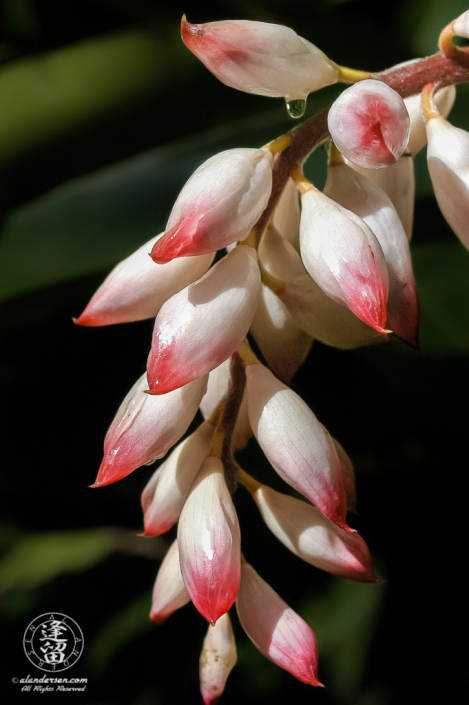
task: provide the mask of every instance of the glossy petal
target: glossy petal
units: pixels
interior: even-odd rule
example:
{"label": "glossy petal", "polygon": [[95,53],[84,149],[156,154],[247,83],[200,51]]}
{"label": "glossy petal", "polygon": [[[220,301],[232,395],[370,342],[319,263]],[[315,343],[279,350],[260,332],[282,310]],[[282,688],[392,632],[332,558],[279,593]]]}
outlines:
{"label": "glossy petal", "polygon": [[258,305],[260,293],[260,276],[255,249],[241,244],[222,259],[199,281],[188,286],[165,303],[156,318],[151,350],[148,360],[147,369],[150,394],[165,394],[211,371],[229,357],[238,347],[246,335]]}
{"label": "glossy petal", "polygon": [[156,458],[161,458],[184,434],[195,415],[206,388],[207,376],[203,376],[181,388],[158,397],[153,397],[144,392],[148,387],[145,374],[136,383],[122,403],[107,433],[104,444],[104,457],[94,486],[103,486],[121,479],[137,468]]}
{"label": "glossy petal", "polygon": [[142,495],[142,506],[144,513],[145,536],[154,536],[162,534],[172,527],[178,520],[188,491],[193,482],[196,475],[209,452],[215,429],[210,423],[204,422],[196,431],[178,445],[164,462],[156,471],[145,488]]}
{"label": "glossy petal", "polygon": [[414,162],[412,156],[408,154],[404,154],[396,163],[382,169],[366,169],[359,167],[351,162],[347,162],[353,169],[367,178],[384,191],[390,199],[396,209],[405,230],[409,242],[412,237],[415,195],[415,185]]}
{"label": "glossy petal", "polygon": [[262,484],[252,495],[268,527],[288,549],[307,562],[332,574],[362,582],[376,582],[368,547],[362,538],[355,532],[346,531],[338,527],[326,517],[314,506],[304,501],[278,492]]}
{"label": "glossy petal", "polygon": [[296,243],[298,239],[300,219],[300,209],[298,188],[291,178],[289,178],[282,193],[275,209],[272,222],[274,227],[281,236],[291,243]]}
{"label": "glossy petal", "polygon": [[[269,367],[279,379],[285,382],[290,382],[294,375],[305,360],[311,348],[313,341],[311,337],[297,326],[280,298],[263,284],[259,305],[251,326],[251,332]],[[263,237],[259,249],[259,258],[265,270],[281,281],[290,279],[297,275],[305,272],[304,268],[298,255],[290,243],[279,234],[275,228],[270,228]]]}
{"label": "glossy petal", "polygon": [[298,277],[287,283],[285,289],[280,296],[297,326],[313,337],[328,345],[341,349],[354,349],[358,347],[386,342],[388,338],[387,334],[380,333],[363,322],[349,309],[337,303],[327,296],[312,278],[307,274]]}
{"label": "glossy petal", "polygon": [[327,516],[339,526],[346,527],[346,498],[339,459],[332,440],[330,436],[303,400],[294,392],[275,378],[269,370],[261,365],[252,365],[246,368],[248,407],[250,422],[257,440],[276,472],[289,484],[315,504]]}
{"label": "glossy petal", "polygon": [[[404,99],[404,102],[408,111],[411,123],[410,137],[407,150],[414,157],[426,145],[427,141],[425,123],[421,106],[421,94],[417,94]],[[456,96],[456,89],[454,85],[449,85],[437,91],[434,96],[434,101],[438,110],[444,117],[448,116],[454,103]]]}
{"label": "glossy petal", "polygon": [[156,623],[159,624],[166,620],[172,613],[190,601],[190,596],[184,584],[180,570],[178,544],[177,540],[175,540],[168,551],[159,569],[153,591],[152,604],[150,615],[150,619]]}
{"label": "glossy petal", "polygon": [[428,166],[436,198],[443,215],[464,246],[469,250],[469,133],[452,125],[442,117],[435,117],[427,122],[427,133],[428,139],[427,158]]}
{"label": "glossy petal", "polygon": [[410,133],[410,120],[404,103],[399,94],[381,81],[367,79],[354,84],[345,90],[332,105],[328,114],[328,126],[335,144],[342,154],[351,161],[365,168],[381,168],[396,162],[406,149]]}
{"label": "glossy petal", "polygon": [[209,622],[215,623],[234,603],[238,591],[240,578],[240,532],[236,512],[224,479],[223,465],[218,458],[206,458],[189,493],[180,518],[178,532],[181,568],[184,581],[195,606]]}
{"label": "glossy petal", "polygon": [[356,486],[355,473],[352,461],[340,443],[334,438],[332,438],[333,443],[339,458],[347,501],[347,507],[348,511],[353,511],[356,506]]}
{"label": "glossy petal", "polygon": [[373,232],[382,248],[386,260],[389,282],[389,296],[387,306],[387,327],[403,340],[414,347],[418,347],[418,335],[420,315],[419,297],[413,272],[411,255],[407,237],[396,210],[390,200],[380,188],[346,164],[332,164],[328,170],[328,177],[324,190],[325,194],[346,208],[351,210],[365,222]]}
{"label": "glossy petal", "polygon": [[300,241],[301,255],[307,271],[328,296],[338,303],[345,305],[360,319],[379,332],[384,333],[387,315],[386,305],[388,294],[388,277],[385,259],[380,244],[368,226],[352,212],[344,208],[315,188],[302,195],[302,210],[300,228]]}
{"label": "glossy petal", "polygon": [[214,626],[210,625],[204,642],[200,660],[200,675],[201,693],[205,705],[216,705],[224,691],[226,681],[237,660],[236,644],[230,619],[228,614],[223,614]]}
{"label": "glossy petal", "polygon": [[458,17],[453,23],[453,29],[456,35],[462,37],[469,39],[469,10],[467,10]]}
{"label": "glossy petal", "polygon": [[249,564],[243,562],[241,584],[236,602],[237,611],[241,625],[251,640],[262,654],[303,682],[312,685],[321,685],[317,676],[318,649],[315,635],[311,629],[256,572]]}
{"label": "glossy petal", "polygon": [[239,148],[225,151],[215,155],[202,164],[186,183],[178,197],[171,212],[164,235],[153,247],[151,255],[155,262],[164,263],[177,257],[212,253],[234,242],[245,239],[266,207],[272,189],[272,153],[266,149],[250,149]]}
{"label": "glossy petal", "polygon": [[115,267],[94,295],[85,310],[76,321],[77,324],[87,326],[99,326],[140,320],[155,317],[164,302],[184,287],[200,278],[210,266],[214,257],[213,253],[187,259],[176,260],[164,267],[153,262],[149,255],[153,246],[162,236],[162,234],[147,243]]}
{"label": "glossy petal", "polygon": [[181,32],[184,43],[220,81],[229,86],[245,92],[272,97],[284,97],[288,99],[305,99],[309,93],[336,82],[339,77],[339,68],[322,53],[319,49],[287,27],[279,25],[260,22],[241,20],[211,22],[206,24],[192,25],[183,18]]}

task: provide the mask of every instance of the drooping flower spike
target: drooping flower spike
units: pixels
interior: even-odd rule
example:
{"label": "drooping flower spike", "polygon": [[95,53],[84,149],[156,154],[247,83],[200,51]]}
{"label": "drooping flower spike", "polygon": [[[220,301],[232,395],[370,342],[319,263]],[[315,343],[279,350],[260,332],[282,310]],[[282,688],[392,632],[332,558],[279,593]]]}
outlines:
{"label": "drooping flower spike", "polygon": [[205,705],[216,705],[224,691],[226,681],[237,660],[237,655],[234,635],[230,619],[228,614],[223,614],[215,625],[209,625],[200,658],[200,684],[202,697]]}
{"label": "drooping flower spike", "polygon": [[215,155],[202,164],[189,179],[178,196],[171,213],[163,237],[157,241],[150,254],[155,262],[163,264],[177,257],[184,257],[212,253],[237,241],[244,240],[266,207],[272,189],[272,153],[268,148],[258,149],[237,148],[225,151]]}
{"label": "drooping flower spike", "polygon": [[300,249],[303,262],[310,275],[327,295],[338,303],[346,306],[360,319],[380,333],[388,333],[386,329],[388,288],[388,275],[383,251],[374,234],[362,219],[329,198],[310,183],[298,168],[292,172],[301,192],[302,208],[300,226]]}
{"label": "drooping flower spike", "polygon": [[303,682],[312,685],[321,686],[317,673],[318,650],[316,637],[311,629],[256,572],[249,563],[243,562],[241,572],[241,583],[236,602],[236,607],[241,625],[251,640],[262,654]]}
{"label": "drooping flower spike", "polygon": [[368,79],[359,82],[346,89],[332,105],[328,114],[328,127],[336,146],[345,157],[360,166],[367,168],[380,168],[396,163],[407,147],[410,133],[410,120],[404,103],[400,95],[381,81]]}

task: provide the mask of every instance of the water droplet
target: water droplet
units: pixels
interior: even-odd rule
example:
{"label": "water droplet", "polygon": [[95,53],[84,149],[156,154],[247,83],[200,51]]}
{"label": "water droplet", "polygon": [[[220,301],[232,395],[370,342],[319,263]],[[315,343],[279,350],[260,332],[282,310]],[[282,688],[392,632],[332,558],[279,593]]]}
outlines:
{"label": "water droplet", "polygon": [[304,115],[306,108],[306,100],[300,99],[296,99],[292,100],[286,100],[286,105],[288,114],[293,118],[298,119],[296,118],[300,118]]}

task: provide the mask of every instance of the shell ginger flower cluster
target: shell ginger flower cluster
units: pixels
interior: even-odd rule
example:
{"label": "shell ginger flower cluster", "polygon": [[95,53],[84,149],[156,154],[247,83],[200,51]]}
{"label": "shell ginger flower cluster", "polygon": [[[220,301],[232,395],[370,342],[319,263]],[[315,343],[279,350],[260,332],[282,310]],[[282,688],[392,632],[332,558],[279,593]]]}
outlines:
{"label": "shell ginger flower cluster", "polygon": [[[351,83],[330,108],[260,148],[234,148],[215,155],[199,166],[182,188],[163,231],[112,270],[77,321],[80,326],[98,326],[156,318],[146,372],[126,395],[105,437],[104,455],[94,487],[119,481],[140,467],[164,458],[142,492],[144,536],[158,536],[177,526],[177,536],[157,572],[150,618],[157,624],[190,601],[209,624],[200,662],[201,694],[206,705],[217,703],[237,657],[229,611],[235,604],[242,629],[265,656],[306,684],[319,685],[317,640],[311,628],[245,559],[234,501],[239,484],[251,495],[267,527],[291,552],[317,568],[352,581],[376,582],[367,543],[348,524],[347,513],[355,504],[354,470],[349,457],[291,385],[294,375],[305,360],[315,340],[343,350],[389,342],[391,334],[418,349],[419,299],[411,258],[414,183],[413,158],[428,139],[428,166],[440,209],[465,247],[469,248],[469,133],[450,125],[446,118],[454,100],[454,83],[469,79],[469,53],[452,44],[457,31],[468,33],[465,14],[442,31],[439,55],[404,64],[374,75],[341,67],[289,28],[259,22],[231,21],[192,25],[182,18],[182,38],[187,47],[228,87],[265,96],[285,98],[290,114],[297,117],[310,92],[335,82]],[[283,493],[259,482],[237,463],[236,453],[256,441],[284,485]],[[323,191],[306,179],[302,164],[319,144],[329,151],[327,180]],[[203,420],[191,436],[183,437],[200,409]],[[253,352],[248,335],[255,341],[259,354]]]}

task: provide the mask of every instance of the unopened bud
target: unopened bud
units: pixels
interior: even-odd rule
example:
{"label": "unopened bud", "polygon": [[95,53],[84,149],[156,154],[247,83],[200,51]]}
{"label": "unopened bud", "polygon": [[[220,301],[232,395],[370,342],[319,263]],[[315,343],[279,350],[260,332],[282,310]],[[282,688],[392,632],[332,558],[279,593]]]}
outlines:
{"label": "unopened bud", "polygon": [[404,152],[408,144],[410,131],[410,119],[404,103],[399,94],[382,82],[370,79],[359,82],[346,89],[332,105],[328,115],[328,127],[335,144],[342,154],[351,161],[365,168],[380,168],[395,163]]}

